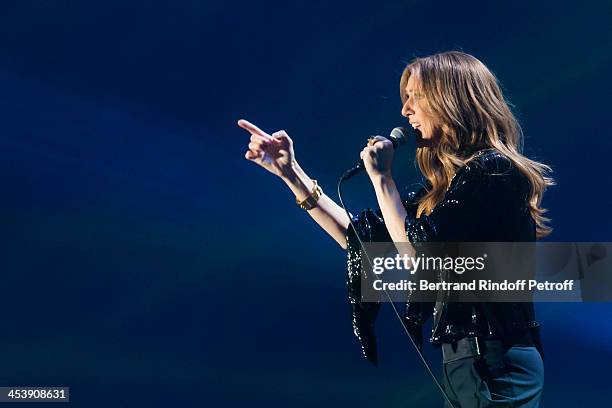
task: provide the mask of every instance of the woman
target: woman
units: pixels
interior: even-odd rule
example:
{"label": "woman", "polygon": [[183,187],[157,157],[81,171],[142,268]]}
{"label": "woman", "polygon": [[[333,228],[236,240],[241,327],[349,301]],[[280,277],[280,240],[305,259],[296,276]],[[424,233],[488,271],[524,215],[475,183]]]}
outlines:
{"label": "woman", "polygon": [[[326,195],[301,168],[295,159],[292,141],[285,131],[268,134],[242,119],[237,123],[252,134],[245,157],[280,177],[296,196],[297,203],[348,252],[349,295],[353,309],[353,324],[366,358],[376,363],[374,324],[379,304],[361,303],[359,283],[361,268],[357,233],[363,241],[383,241],[404,242],[410,245],[420,242],[497,241],[528,242],[548,235],[551,231],[540,205],[545,188],[554,182],[547,175],[551,168],[522,156],[522,134],[493,74],[476,57],[460,52],[446,52],[414,60],[405,69],[400,80],[400,93],[403,104],[402,113],[417,132],[416,160],[427,183],[422,189],[402,199],[391,175],[391,166],[394,152],[390,141],[380,136],[370,139],[361,154],[380,207],[377,211],[367,210],[352,218],[355,228],[351,228],[346,212]],[[434,304],[413,302],[409,299],[405,313],[405,325],[416,340],[421,341],[423,323],[433,313],[434,319],[430,342],[442,348],[445,390],[455,407],[538,407],[543,385],[543,367],[538,330],[532,303],[455,303],[440,300]]]}

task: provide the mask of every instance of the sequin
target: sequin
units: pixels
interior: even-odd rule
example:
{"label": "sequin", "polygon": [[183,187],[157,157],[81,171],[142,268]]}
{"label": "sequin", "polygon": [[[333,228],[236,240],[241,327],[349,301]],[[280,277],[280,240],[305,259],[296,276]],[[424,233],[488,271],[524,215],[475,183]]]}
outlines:
{"label": "sequin", "polygon": [[[411,193],[402,201],[408,214],[405,222],[407,238],[418,252],[419,245],[428,242],[528,242],[535,241],[535,224],[527,210],[530,185],[528,179],[504,156],[494,149],[485,149],[478,152],[474,158],[456,172],[443,199],[430,214],[415,217],[419,199],[427,192],[426,187]],[[422,342],[422,328],[429,316],[433,316],[432,331],[428,340],[435,345],[445,342],[452,342],[466,336],[478,336],[512,341],[515,337],[523,339],[526,331],[533,332],[530,338],[539,339],[533,303],[467,303],[449,302],[444,293],[438,293],[437,302],[411,302],[413,294],[409,292],[406,304],[403,323],[420,347]],[[363,355],[372,363],[377,364],[376,340],[374,326],[381,303],[361,303],[361,256],[357,233],[363,242],[391,242],[380,211],[368,208],[353,218],[357,232],[350,226],[347,231],[347,276],[348,296],[352,308],[354,333],[360,342]]]}

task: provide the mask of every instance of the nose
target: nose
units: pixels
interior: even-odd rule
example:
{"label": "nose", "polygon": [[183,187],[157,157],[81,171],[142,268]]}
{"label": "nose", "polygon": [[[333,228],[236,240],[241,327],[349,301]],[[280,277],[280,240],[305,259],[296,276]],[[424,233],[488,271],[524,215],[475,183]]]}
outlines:
{"label": "nose", "polygon": [[402,108],[401,115],[407,118],[408,118],[409,115],[414,114],[414,112],[412,108],[409,100],[407,100],[404,104]]}

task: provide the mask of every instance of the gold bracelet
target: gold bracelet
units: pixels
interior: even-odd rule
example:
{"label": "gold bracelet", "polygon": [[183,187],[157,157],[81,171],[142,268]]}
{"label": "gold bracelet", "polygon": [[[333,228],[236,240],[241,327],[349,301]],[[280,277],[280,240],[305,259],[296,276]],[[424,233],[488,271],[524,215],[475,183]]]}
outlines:
{"label": "gold bracelet", "polygon": [[300,201],[296,198],[296,203],[303,209],[308,211],[317,206],[317,203],[320,197],[322,196],[323,192],[321,188],[317,183],[317,180],[313,179],[314,186],[310,194],[304,200]]}

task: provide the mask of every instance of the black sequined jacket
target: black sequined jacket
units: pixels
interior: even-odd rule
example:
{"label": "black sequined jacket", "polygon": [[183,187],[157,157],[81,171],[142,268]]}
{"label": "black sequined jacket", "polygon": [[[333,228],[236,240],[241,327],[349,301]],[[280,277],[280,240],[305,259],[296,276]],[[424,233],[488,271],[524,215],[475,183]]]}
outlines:
{"label": "black sequined jacket", "polygon": [[[430,214],[415,218],[418,201],[427,191],[424,187],[410,194],[402,201],[407,211],[405,224],[408,240],[413,243],[424,242],[530,242],[536,239],[535,224],[528,210],[530,187],[528,180],[505,156],[493,149],[485,149],[477,152],[476,156],[465,165],[457,170],[443,199]],[[408,294],[403,322],[418,345],[422,346],[424,322],[433,314],[433,321],[430,342],[435,345],[452,342],[466,336],[501,339],[510,344],[532,340],[541,352],[538,325],[535,320],[533,304],[528,302],[508,303],[411,302]],[[355,229],[349,227],[347,231],[347,278],[348,294],[352,309],[353,329],[361,345],[363,354],[372,364],[377,364],[377,349],[374,326],[381,303],[361,302],[361,255]],[[363,242],[390,242],[391,240],[383,220],[381,210],[368,209],[351,218]]]}

